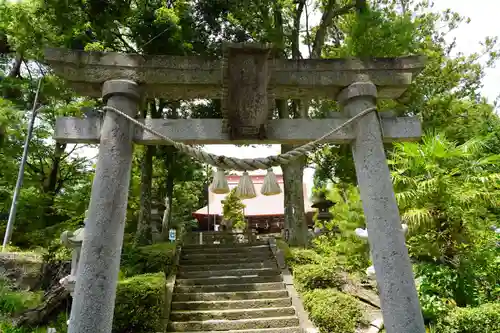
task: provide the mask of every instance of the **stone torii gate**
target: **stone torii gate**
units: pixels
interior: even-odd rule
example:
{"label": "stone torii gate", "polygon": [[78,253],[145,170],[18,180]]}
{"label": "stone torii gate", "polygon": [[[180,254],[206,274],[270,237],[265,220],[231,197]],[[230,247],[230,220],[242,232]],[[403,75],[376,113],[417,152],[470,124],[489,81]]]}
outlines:
{"label": "stone torii gate", "polygon": [[[330,119],[289,119],[269,120],[265,125],[265,134],[252,138],[236,135],[225,130],[227,119],[145,119],[140,121],[173,140],[187,144],[283,143],[300,144],[315,140],[352,117],[376,105],[377,98],[398,98],[424,66],[424,58],[410,57],[363,60],[358,59],[292,60],[266,58],[265,62],[254,60],[247,66],[264,66],[268,74],[261,87],[249,84],[266,108],[271,99],[300,99],[323,98],[335,99],[340,103],[343,113]],[[116,289],[123,238],[132,160],[133,143],[148,145],[165,144],[165,141],[139,128],[119,114],[107,111],[104,118],[58,118],[54,140],[67,143],[99,143],[99,156],[93,185],[85,240],[83,244],[69,328],[70,333],[111,333]],[[425,333],[424,325],[399,215],[383,144],[389,142],[417,140],[421,137],[421,126],[418,118],[398,117],[371,112],[326,138],[324,142],[351,145],[366,221],[386,329],[388,333]],[[107,105],[120,110],[130,117],[135,117],[142,99],[158,97],[170,99],[227,98],[227,83],[224,78],[223,60],[209,59],[199,56],[155,56],[48,49],[45,56],[46,62],[78,93],[85,96],[102,97]]]}

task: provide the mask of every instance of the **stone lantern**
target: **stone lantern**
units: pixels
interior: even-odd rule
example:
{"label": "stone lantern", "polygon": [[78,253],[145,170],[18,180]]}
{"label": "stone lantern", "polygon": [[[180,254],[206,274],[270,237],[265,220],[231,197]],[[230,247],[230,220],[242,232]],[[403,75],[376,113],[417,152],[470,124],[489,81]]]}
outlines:
{"label": "stone lantern", "polygon": [[[67,276],[63,278],[59,281],[62,286],[69,291],[71,296],[73,296],[73,294],[77,276],[77,271],[80,258],[81,247],[84,239],[84,227],[82,227],[73,232],[71,231],[64,231],[61,235],[61,242],[67,247],[72,249],[72,254],[71,273]],[[85,213],[84,226],[87,219],[87,210]]]}
{"label": "stone lantern", "polygon": [[317,219],[321,221],[327,221],[331,220],[334,216],[330,213],[329,209],[335,205],[335,203],[330,200],[329,201],[326,197],[326,193],[321,191],[311,207],[313,208],[317,208],[318,210]]}

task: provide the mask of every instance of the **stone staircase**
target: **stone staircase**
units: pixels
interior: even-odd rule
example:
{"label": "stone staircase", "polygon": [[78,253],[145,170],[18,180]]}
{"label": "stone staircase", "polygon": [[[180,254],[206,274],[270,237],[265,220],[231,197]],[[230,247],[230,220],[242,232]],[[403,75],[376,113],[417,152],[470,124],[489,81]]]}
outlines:
{"label": "stone staircase", "polygon": [[172,299],[170,317],[167,332],[218,332],[222,331],[237,333],[301,333],[298,316],[286,289],[275,259],[267,243],[255,243],[256,244],[199,245],[183,246]]}

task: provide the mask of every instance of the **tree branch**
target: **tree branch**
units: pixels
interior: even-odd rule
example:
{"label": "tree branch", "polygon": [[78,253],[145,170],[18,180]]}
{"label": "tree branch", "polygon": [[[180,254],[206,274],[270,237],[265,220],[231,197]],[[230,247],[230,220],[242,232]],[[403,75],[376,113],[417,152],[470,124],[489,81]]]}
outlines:
{"label": "tree branch", "polygon": [[313,43],[312,54],[312,58],[320,58],[322,49],[324,44],[328,27],[332,24],[332,20],[337,17],[348,13],[351,9],[357,8],[358,2],[362,2],[365,0],[356,0],[356,2],[350,4],[340,8],[336,8],[336,0],[328,0],[328,1],[323,12],[319,27],[316,33],[315,38]]}

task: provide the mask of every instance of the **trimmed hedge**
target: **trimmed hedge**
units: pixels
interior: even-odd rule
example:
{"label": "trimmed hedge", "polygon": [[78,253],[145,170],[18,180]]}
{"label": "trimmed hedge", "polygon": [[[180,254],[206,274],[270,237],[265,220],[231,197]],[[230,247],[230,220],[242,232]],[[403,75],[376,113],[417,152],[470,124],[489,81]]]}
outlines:
{"label": "trimmed hedge", "polygon": [[286,261],[286,264],[293,270],[296,266],[310,264],[314,264],[319,263],[322,259],[318,253],[311,249],[297,248],[289,247],[287,243],[281,240],[277,240],[277,244],[283,253]]}
{"label": "trimmed hedge", "polygon": [[167,277],[172,268],[173,261],[176,251],[176,243],[160,243],[151,245],[139,247],[129,246],[124,248],[121,259],[121,271],[125,277],[148,273],[153,273],[164,272]]}
{"label": "trimmed hedge", "polygon": [[306,290],[333,288],[339,288],[345,283],[332,264],[325,262],[322,264],[308,264],[295,267],[294,272],[294,278],[300,288]]}
{"label": "trimmed hedge", "polygon": [[153,274],[145,274],[136,276],[120,281],[117,288],[113,326],[113,333],[128,333],[132,332],[136,333],[157,332],[163,331],[164,327],[163,318],[163,313],[165,306],[166,281],[164,273],[157,273]]}
{"label": "trimmed hedge", "polygon": [[478,307],[470,308],[456,308],[449,313],[446,317],[439,321],[436,328],[436,332],[443,333],[500,333],[500,303],[487,303]]}
{"label": "trimmed hedge", "polygon": [[358,324],[362,319],[362,310],[355,298],[349,295],[345,294],[333,289],[316,289],[302,294],[305,309],[309,312],[309,317],[321,333],[354,333]]}

